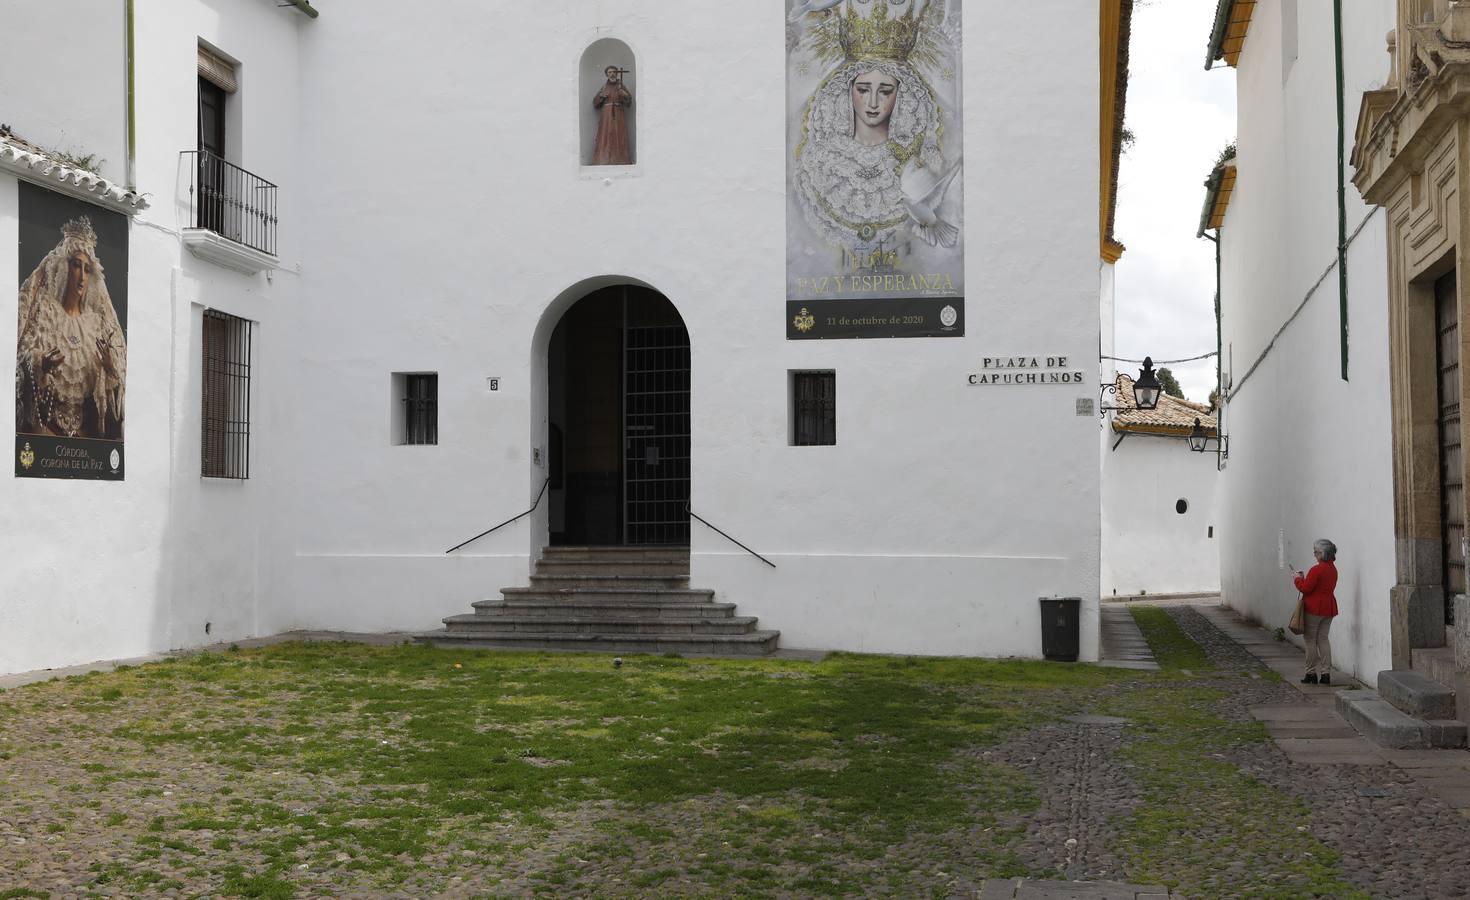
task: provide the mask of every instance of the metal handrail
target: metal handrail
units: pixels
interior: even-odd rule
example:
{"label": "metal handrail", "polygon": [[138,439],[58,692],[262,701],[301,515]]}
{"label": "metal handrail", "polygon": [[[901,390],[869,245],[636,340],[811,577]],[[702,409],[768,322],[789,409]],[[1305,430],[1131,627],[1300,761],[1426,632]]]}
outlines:
{"label": "metal handrail", "polygon": [[692,511],[691,507],[686,503],[686,512],[692,517],[743,549],[772,568],[777,568],[776,564],[750,548]]}
{"label": "metal handrail", "polygon": [[203,149],[183,152],[189,172],[189,222],[191,227],[209,230],[229,240],[272,255],[277,254],[278,186]]}
{"label": "metal handrail", "polygon": [[445,555],[451,553],[516,521],[529,515],[537,509],[549,485],[550,476],[544,482],[532,506],[527,510],[455,546],[445,551]]}

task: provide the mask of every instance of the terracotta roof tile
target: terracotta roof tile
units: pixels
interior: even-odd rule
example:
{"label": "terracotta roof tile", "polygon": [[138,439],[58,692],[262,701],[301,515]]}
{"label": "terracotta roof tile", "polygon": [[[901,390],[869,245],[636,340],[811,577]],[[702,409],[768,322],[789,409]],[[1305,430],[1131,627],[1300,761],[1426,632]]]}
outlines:
{"label": "terracotta roof tile", "polygon": [[148,200],[140,194],[90,172],[69,165],[55,155],[20,137],[7,129],[0,129],[0,171],[129,215],[135,215],[149,206]]}
{"label": "terracotta roof tile", "polygon": [[1219,0],[1207,54],[1206,69],[1212,68],[1214,62],[1222,59],[1232,67],[1236,66],[1250,27],[1256,0]]}
{"label": "terracotta roof tile", "polygon": [[1113,414],[1113,430],[1117,432],[1133,432],[1169,435],[1187,435],[1193,428],[1196,417],[1209,436],[1216,437],[1218,420],[1208,406],[1161,393],[1156,410],[1138,410],[1133,392],[1133,378],[1120,373],[1117,377],[1117,405],[1120,409]]}

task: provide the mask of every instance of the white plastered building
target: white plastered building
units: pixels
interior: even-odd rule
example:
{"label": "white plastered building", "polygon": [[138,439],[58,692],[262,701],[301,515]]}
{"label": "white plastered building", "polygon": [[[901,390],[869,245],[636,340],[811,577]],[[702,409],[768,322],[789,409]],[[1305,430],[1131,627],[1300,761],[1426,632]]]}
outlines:
{"label": "white plastered building", "polygon": [[[1337,599],[1342,612],[1331,633],[1334,664],[1370,684],[1391,664],[1389,595],[1395,583],[1395,555],[1384,215],[1363,202],[1344,172],[1346,291],[1340,290],[1335,90],[1334,5],[1327,0],[1250,4],[1222,0],[1209,58],[1232,65],[1237,88],[1238,150],[1212,173],[1201,231],[1219,235],[1223,403],[1220,424],[1230,443],[1220,491],[1220,565],[1223,602],[1271,627],[1285,626],[1297,602],[1291,570],[1311,567],[1313,541],[1327,537],[1339,546]],[[1351,149],[1351,118],[1363,92],[1381,85],[1385,70],[1384,35],[1395,25],[1394,1],[1343,4],[1341,30],[1347,149]]]}
{"label": "white plastered building", "polygon": [[[0,673],[58,666],[293,630],[424,631],[504,586],[525,585],[546,545],[579,533],[584,542],[627,541],[627,508],[607,510],[601,472],[575,469],[562,422],[577,408],[586,458],[628,439],[599,403],[595,346],[557,336],[564,320],[593,335],[610,303],[656,295],[688,333],[688,505],[705,520],[688,524],[690,580],[781,633],[781,646],[909,653],[1039,657],[1038,597],[1083,597],[1082,658],[1096,658],[1100,482],[1092,365],[1099,343],[1099,265],[1116,125],[1098,103],[1116,101],[1117,20],[1130,4],[1103,3],[1103,46],[1094,16],[1039,16],[1021,4],[987,4],[963,23],[967,330],[963,338],[787,341],[783,296],[786,172],[782,14],[709,1],[518,4],[466,19],[379,0],[55,2],[0,11],[12,49],[0,58],[0,117],[12,130],[0,163],[0,297],[17,297],[23,185],[35,185],[128,218],[128,286],[126,476],[118,481],[0,478],[6,564],[0,571]],[[608,52],[636,94],[636,159],[626,168],[587,167],[587,98]],[[793,446],[792,372],[835,375],[835,444]],[[270,191],[270,212],[200,212],[204,146],[254,191]],[[1086,380],[979,388],[969,379],[989,358],[1071,359]],[[230,317],[229,436],[203,437],[217,314]],[[433,385],[435,440],[405,442],[405,389]],[[268,246],[239,230],[250,215],[272,220]],[[531,507],[533,513],[450,554],[445,550]],[[0,346],[16,342],[16,309],[0,308]],[[1019,62],[1021,48],[1045,47],[1046,66]],[[201,119],[203,81],[216,107]]]}
{"label": "white plastered building", "polygon": [[[1215,416],[1208,406],[1161,393],[1153,410],[1139,410],[1133,392],[1133,377],[1118,374],[1114,379],[1117,389],[1106,398],[1118,408],[1111,410],[1102,459],[1102,551],[1101,584],[1103,600],[1143,598],[1196,598],[1218,594],[1220,587],[1219,539],[1217,529],[1220,454]],[[1189,440],[1199,425],[1199,451],[1195,453]]]}

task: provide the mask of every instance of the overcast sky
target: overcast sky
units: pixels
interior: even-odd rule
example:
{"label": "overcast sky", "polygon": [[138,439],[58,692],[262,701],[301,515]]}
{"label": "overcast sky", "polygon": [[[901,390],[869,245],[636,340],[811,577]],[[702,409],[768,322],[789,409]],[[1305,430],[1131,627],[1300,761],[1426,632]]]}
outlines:
{"label": "overcast sky", "polygon": [[[1115,234],[1129,248],[1117,266],[1116,355],[1121,357],[1167,359],[1190,357],[1216,349],[1213,301],[1215,282],[1213,243],[1196,235],[1206,179],[1219,152],[1235,135],[1235,71],[1222,65],[1207,73],[1203,67],[1217,0],[1137,0],[1133,21],[1126,121],[1137,139],[1122,159]],[[1170,366],[1189,400],[1205,401],[1215,385],[1215,359]],[[1136,375],[1137,366],[1119,362],[1118,371]]]}

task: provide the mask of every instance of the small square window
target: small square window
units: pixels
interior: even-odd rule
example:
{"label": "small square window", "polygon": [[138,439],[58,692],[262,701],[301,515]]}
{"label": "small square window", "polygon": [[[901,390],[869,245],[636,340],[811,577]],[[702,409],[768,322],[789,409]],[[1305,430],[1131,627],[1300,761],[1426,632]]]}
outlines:
{"label": "small square window", "polygon": [[791,375],[791,445],[796,446],[835,446],[835,371],[793,371]]}
{"label": "small square window", "polygon": [[395,443],[402,445],[434,445],[438,444],[437,427],[437,373],[395,373],[393,377],[395,404],[394,426]]}

